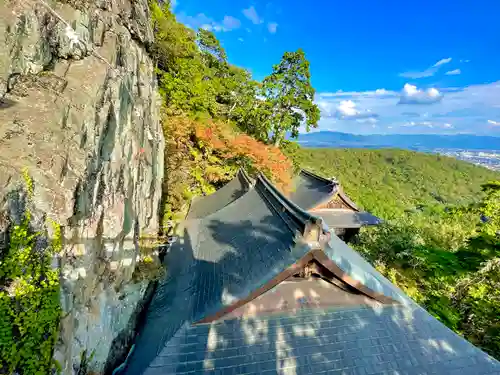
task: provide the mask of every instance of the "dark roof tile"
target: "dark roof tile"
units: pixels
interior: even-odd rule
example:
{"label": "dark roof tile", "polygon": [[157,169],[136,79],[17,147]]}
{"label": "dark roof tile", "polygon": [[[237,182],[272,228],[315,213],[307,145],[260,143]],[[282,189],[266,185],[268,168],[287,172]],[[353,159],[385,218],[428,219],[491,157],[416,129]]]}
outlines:
{"label": "dark roof tile", "polygon": [[[293,316],[286,317],[273,315],[233,320],[231,330],[219,329],[228,322],[207,324],[189,328],[178,334],[189,335],[190,330],[196,330],[197,334],[202,336],[207,344],[204,351],[204,366],[211,365],[225,373],[237,368],[250,374],[273,370],[280,372],[286,369],[297,374],[317,373],[324,371],[342,370],[346,373],[360,374],[391,373],[409,373],[413,374],[435,372],[442,374],[448,374],[458,369],[463,374],[484,374],[500,370],[500,365],[496,361],[455,334],[449,334],[447,328],[435,319],[428,320],[425,311],[414,306],[398,306],[387,306],[381,309],[365,308],[355,308],[347,310],[304,310]],[[318,334],[304,336],[298,328],[307,328],[316,332],[326,333],[329,339],[345,329],[344,319],[349,322],[350,331],[365,339],[357,341],[363,345],[361,349],[347,349],[355,342],[350,335],[342,335],[344,339],[340,350],[332,342],[337,340],[326,340],[318,344]],[[174,366],[182,365],[183,350],[180,346],[168,346],[164,351],[175,355],[164,358],[171,358]],[[392,321],[396,330],[390,330],[390,334],[380,339],[372,327],[376,322],[386,327],[390,326]],[[416,348],[394,343],[406,342],[409,335],[413,335],[413,341],[419,344]],[[313,322],[304,327],[303,316],[314,317]],[[256,354],[255,348],[262,349],[264,343],[273,350],[266,352],[261,351]],[[240,356],[229,356],[231,349],[238,347]],[[145,375],[156,374],[155,369],[147,369]],[[391,348],[392,354],[384,354],[386,346]],[[294,330],[283,329],[290,324]],[[210,343],[213,337],[218,339]],[[380,345],[368,345],[374,342]],[[287,323],[281,324],[284,318]]]}

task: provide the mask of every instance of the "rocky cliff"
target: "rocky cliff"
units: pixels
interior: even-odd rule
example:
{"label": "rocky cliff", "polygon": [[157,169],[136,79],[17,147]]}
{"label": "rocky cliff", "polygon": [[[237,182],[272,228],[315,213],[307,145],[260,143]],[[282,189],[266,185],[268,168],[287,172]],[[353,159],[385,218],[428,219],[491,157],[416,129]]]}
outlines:
{"label": "rocky cliff", "polygon": [[[63,311],[59,337],[54,356],[62,367],[64,374],[83,373],[82,365],[90,373],[103,373],[107,360],[113,362],[130,340],[138,304],[143,298],[148,281],[136,281],[133,274],[140,256],[139,238],[145,234],[156,234],[158,229],[158,212],[163,174],[164,140],[158,117],[159,108],[153,63],[146,51],[153,38],[147,0],[1,0],[0,8],[0,251],[5,253],[9,245],[9,229],[20,221],[27,204],[34,213],[34,226],[42,227],[46,216],[63,226],[64,249],[53,264],[61,269],[61,306]],[[26,169],[33,180],[33,195],[29,203],[22,191],[22,169]]]}

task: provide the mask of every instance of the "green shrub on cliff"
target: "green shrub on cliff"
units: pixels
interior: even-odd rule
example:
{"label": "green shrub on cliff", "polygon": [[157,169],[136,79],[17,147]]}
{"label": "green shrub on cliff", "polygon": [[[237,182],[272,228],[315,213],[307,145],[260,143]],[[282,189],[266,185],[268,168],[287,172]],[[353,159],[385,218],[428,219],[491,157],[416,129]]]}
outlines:
{"label": "green shrub on cliff", "polygon": [[[30,226],[31,214],[26,210],[23,220],[19,225],[14,225],[10,232],[10,245],[7,253],[2,255],[0,263],[0,374],[35,374],[44,375],[49,374],[52,368],[56,365],[52,359],[54,345],[57,339],[61,311],[59,296],[59,270],[51,267],[52,258],[54,254],[60,251],[62,247],[61,230],[57,224],[51,223],[54,232],[52,242],[46,247],[42,242],[42,233],[33,231]],[[25,175],[28,196],[32,195],[32,183],[30,178]]]}

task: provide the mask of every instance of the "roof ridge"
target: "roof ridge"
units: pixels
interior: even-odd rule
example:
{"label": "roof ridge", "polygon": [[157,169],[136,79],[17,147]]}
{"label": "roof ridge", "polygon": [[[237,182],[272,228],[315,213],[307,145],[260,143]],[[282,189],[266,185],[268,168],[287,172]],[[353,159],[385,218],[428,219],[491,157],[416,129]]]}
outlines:
{"label": "roof ridge", "polygon": [[332,184],[336,185],[336,189],[332,190],[333,195],[337,194],[353,209],[356,211],[360,211],[360,209],[355,202],[351,200],[344,190],[340,182],[334,177],[331,179],[327,179],[312,172],[308,170],[301,169],[301,173],[307,176],[312,177],[318,180]]}
{"label": "roof ridge", "polygon": [[251,178],[245,170],[244,168],[240,168],[237,174],[241,181],[247,185],[247,188],[250,188],[254,186],[255,182],[255,180]]}
{"label": "roof ridge", "polygon": [[322,181],[326,183],[333,184],[338,184],[338,181],[334,178],[328,179],[324,177],[318,175],[309,170],[301,169],[300,173],[304,174],[310,177],[312,177],[318,180]]}
{"label": "roof ridge", "polygon": [[283,195],[269,180],[266,176],[260,173],[256,179],[261,182],[264,188],[263,193],[270,193],[274,199],[278,201],[281,207],[277,207],[273,206],[279,213],[285,211],[297,222],[300,224],[301,233],[303,235],[308,225],[315,224],[320,226],[324,234],[329,229],[324,227],[325,225],[322,218],[314,215],[304,210]]}

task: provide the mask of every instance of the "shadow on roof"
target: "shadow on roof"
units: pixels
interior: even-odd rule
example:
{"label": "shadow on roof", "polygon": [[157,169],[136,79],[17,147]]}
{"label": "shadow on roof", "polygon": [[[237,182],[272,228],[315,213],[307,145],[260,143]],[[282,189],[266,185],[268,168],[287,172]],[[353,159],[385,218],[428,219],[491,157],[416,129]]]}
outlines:
{"label": "shadow on roof", "polygon": [[[310,374],[336,370],[348,373],[449,373],[455,370],[461,374],[484,374],[500,370],[500,364],[447,328],[406,296],[336,236],[332,235],[328,245],[316,250],[296,236],[311,216],[287,200],[264,178],[259,177],[255,185],[238,199],[208,216],[186,222],[183,235],[171,248],[166,257],[167,274],[158,286],[124,374],[158,375],[181,373],[212,373],[251,374],[280,373]],[[307,255],[313,256],[328,268],[337,267],[344,275],[340,279],[364,288],[359,290],[369,296],[368,289],[400,303],[389,305],[330,306],[314,309],[306,308],[293,314],[283,313],[220,320],[218,313],[226,311],[258,289],[270,284]],[[201,321],[212,321],[205,324],[193,324]]]}
{"label": "shadow on roof", "polygon": [[[145,323],[136,341],[136,349],[130,359],[126,374],[142,374],[161,351],[166,342],[171,339],[183,324],[189,324],[215,313],[245,297],[255,289],[265,284],[296,261],[290,250],[294,243],[294,234],[281,218],[277,215],[269,202],[261,199],[253,188],[235,203],[204,219],[188,221],[182,237],[172,246],[165,259],[168,274],[159,284],[145,318]],[[243,220],[234,221],[233,217],[241,217],[242,211],[247,213]]]}

